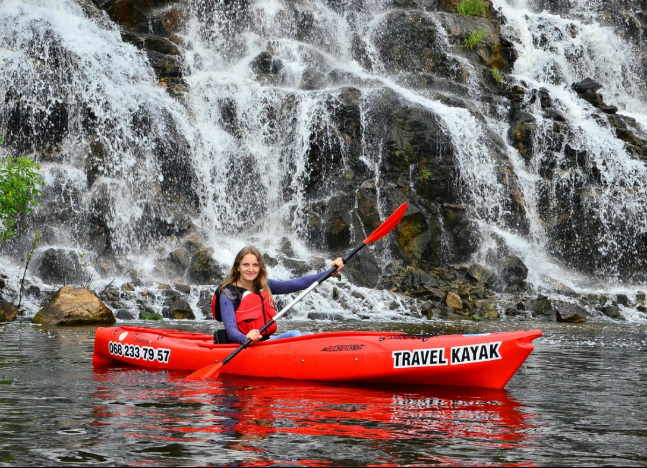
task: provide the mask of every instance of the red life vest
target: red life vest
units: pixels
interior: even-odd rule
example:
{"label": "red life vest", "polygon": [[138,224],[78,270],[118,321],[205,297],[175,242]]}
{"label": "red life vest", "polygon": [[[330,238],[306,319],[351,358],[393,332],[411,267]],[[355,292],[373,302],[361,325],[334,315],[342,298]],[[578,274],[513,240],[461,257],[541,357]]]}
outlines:
{"label": "red life vest", "polygon": [[[255,294],[248,291],[244,293],[236,312],[236,318],[238,329],[245,335],[250,331],[254,329],[259,330],[276,315],[276,311],[270,300],[268,293],[265,290]],[[261,334],[265,337],[268,337],[277,331],[277,324],[273,323]]]}
{"label": "red life vest", "polygon": [[[270,303],[268,294],[264,291],[254,294],[244,288],[231,285],[228,285],[227,288],[229,292],[228,296],[232,301],[236,315],[237,326],[242,333],[246,334],[253,329],[260,329],[276,315],[275,307]],[[212,314],[215,319],[222,322],[219,299],[222,293],[221,287],[219,285],[212,299]],[[277,326],[275,322],[263,333],[263,337],[268,337],[276,332]],[[260,301],[262,296],[263,302]]]}

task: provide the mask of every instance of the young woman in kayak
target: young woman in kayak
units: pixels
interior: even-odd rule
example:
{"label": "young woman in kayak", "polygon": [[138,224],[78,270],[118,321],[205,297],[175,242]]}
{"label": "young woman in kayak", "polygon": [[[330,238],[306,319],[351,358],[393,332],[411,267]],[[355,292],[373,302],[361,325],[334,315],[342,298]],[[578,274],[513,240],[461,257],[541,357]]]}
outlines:
{"label": "young woman in kayak", "polygon": [[[275,315],[273,294],[290,294],[305,289],[314,283],[321,275],[320,273],[305,276],[291,280],[283,281],[268,278],[267,270],[260,252],[254,246],[249,246],[242,249],[237,255],[232,267],[220,288],[222,292],[218,298],[221,316],[229,339],[233,342],[242,343],[248,338],[257,341],[264,339],[277,339],[298,336],[302,333],[296,329],[279,335],[270,337],[276,330],[276,324],[271,325],[261,336],[259,329]],[[338,267],[336,274],[345,266],[340,256],[330,265]]]}

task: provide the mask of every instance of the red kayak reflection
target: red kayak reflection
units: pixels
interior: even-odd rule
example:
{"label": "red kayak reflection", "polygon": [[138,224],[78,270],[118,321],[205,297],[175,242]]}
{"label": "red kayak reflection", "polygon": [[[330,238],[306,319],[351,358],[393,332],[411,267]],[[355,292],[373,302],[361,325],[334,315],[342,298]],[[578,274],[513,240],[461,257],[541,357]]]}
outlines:
{"label": "red kayak reflection", "polygon": [[[163,439],[180,443],[202,443],[216,444],[231,451],[253,453],[260,455],[246,460],[245,465],[277,464],[266,451],[264,441],[277,435],[317,441],[354,439],[359,444],[370,444],[374,441],[387,441],[396,445],[391,449],[382,443],[378,444],[383,454],[391,453],[384,462],[365,460],[366,464],[386,466],[420,464],[464,465],[469,463],[459,458],[435,456],[422,450],[412,459],[403,459],[394,453],[401,451],[403,445],[412,444],[419,450],[430,444],[437,449],[439,444],[459,444],[485,453],[521,449],[529,442],[533,416],[522,411],[520,403],[509,397],[506,390],[457,387],[438,387],[334,385],[292,380],[247,378],[224,375],[216,381],[184,381],[185,375],[128,368],[95,368],[94,379],[98,385],[94,396],[98,399],[94,415],[96,425],[114,424],[137,438]],[[304,460],[301,456],[299,463],[309,466],[331,465],[323,460]],[[528,466],[524,463],[486,463],[483,458],[477,464],[491,466]],[[103,404],[105,400],[130,401],[129,405]]]}

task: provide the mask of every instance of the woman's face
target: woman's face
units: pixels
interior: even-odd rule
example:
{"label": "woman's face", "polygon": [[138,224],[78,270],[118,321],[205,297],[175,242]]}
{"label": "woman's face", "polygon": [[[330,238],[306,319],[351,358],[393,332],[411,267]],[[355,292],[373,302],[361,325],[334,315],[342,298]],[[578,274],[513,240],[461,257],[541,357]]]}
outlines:
{"label": "woman's face", "polygon": [[258,260],[254,254],[246,254],[242,259],[239,265],[238,270],[240,274],[242,279],[246,281],[253,282],[256,278],[260,271],[260,266]]}

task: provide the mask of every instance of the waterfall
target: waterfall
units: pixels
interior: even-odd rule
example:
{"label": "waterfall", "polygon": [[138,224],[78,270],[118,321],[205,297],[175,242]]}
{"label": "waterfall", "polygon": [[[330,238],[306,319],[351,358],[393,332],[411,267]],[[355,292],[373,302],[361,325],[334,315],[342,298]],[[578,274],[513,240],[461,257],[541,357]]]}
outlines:
{"label": "waterfall", "polygon": [[[633,47],[596,20],[597,11],[588,1],[573,1],[569,15],[533,11],[533,1],[492,0],[504,21],[501,33],[513,44],[518,57],[508,80],[529,91],[523,107],[532,115],[536,128],[531,153],[522,155],[508,140],[510,101],[504,97],[495,102],[481,86],[480,69],[466,58],[448,25],[453,19],[435,8],[401,9],[377,0],[339,2],[266,0],[231,2],[192,0],[182,4],[183,25],[177,34],[182,57],[183,93],[174,97],[162,87],[145,52],[128,43],[108,15],[80,0],[4,0],[0,5],[0,102],[7,103],[0,113],[0,134],[6,134],[8,153],[38,155],[47,184],[43,201],[34,216],[34,225],[43,224],[45,244],[90,253],[97,265],[118,255],[154,280],[161,279],[155,262],[177,247],[178,240],[193,227],[223,265],[229,264],[240,247],[253,242],[276,258],[283,238],[291,239],[294,257],[306,261],[315,253],[317,214],[340,202],[348,225],[347,242],[360,242],[370,231],[369,216],[359,216],[359,195],[346,205],[339,201],[338,191],[364,192],[382,221],[389,213],[387,207],[399,196],[424,197],[421,179],[441,176],[426,169],[426,156],[391,162],[387,146],[397,140],[382,119],[397,104],[399,109],[419,109],[437,141],[419,143],[441,160],[451,160],[448,200],[434,203],[462,210],[478,231],[481,243],[468,260],[488,263],[498,238],[528,265],[530,286],[550,288],[557,280],[580,292],[616,287],[647,233],[647,216],[643,207],[647,189],[647,169],[616,136],[614,128],[570,87],[587,76],[601,83],[603,98],[647,132],[646,97]],[[357,302],[346,287],[338,301],[328,300],[332,287],[325,286],[323,295],[314,294],[309,306],[331,310],[348,308],[381,314],[396,297],[385,292]],[[413,73],[402,64],[413,40],[405,34],[403,45],[389,42],[390,26],[415,23],[426,43]],[[429,211],[426,223],[441,232],[438,252],[420,254],[425,261],[455,262],[456,244],[440,211]],[[554,141],[554,120],[543,115],[539,97],[548,95],[569,129],[560,143]],[[577,217],[579,209],[595,234],[590,253],[568,249],[590,241],[575,223],[557,226],[560,216]],[[406,165],[408,193],[396,190],[388,166]],[[375,253],[386,265],[398,257],[386,241]],[[293,275],[281,262],[271,272],[279,278]],[[555,243],[559,231],[569,242]],[[447,74],[434,75],[441,63]],[[597,272],[582,271],[594,264]],[[589,264],[576,263],[582,255]]]}
{"label": "waterfall", "polygon": [[[136,250],[148,240],[155,220],[159,222],[174,215],[162,198],[167,177],[173,178],[173,159],[181,157],[193,135],[184,108],[159,88],[143,53],[133,46],[122,42],[118,29],[104,18],[87,16],[82,7],[70,0],[53,2],[33,0],[24,2],[6,1],[0,4],[0,55],[2,66],[0,85],[0,102],[5,102],[5,111],[0,114],[0,127],[15,150],[28,154],[43,152],[42,165],[47,185],[41,211],[59,211],[58,223],[43,234],[48,243],[87,248],[87,225],[94,222],[110,230],[110,246],[117,251]],[[92,219],[100,211],[102,219]],[[83,167],[89,176],[79,172]]]}
{"label": "waterfall", "polygon": [[[644,112],[647,95],[638,85],[641,81],[633,47],[621,39],[611,28],[600,25],[592,14],[590,2],[575,2],[572,17],[559,16],[546,12],[532,12],[525,3],[496,0],[493,5],[501,10],[507,21],[502,32],[514,43],[519,56],[512,74],[516,81],[537,90],[544,88],[554,97],[556,106],[573,128],[568,141],[564,142],[555,162],[559,167],[565,156],[563,150],[567,145],[588,157],[584,170],[594,168],[600,171],[599,180],[583,203],[582,213],[601,225],[601,236],[593,247],[604,261],[594,275],[602,273],[603,278],[591,278],[598,287],[611,279],[622,279],[617,269],[620,263],[633,261],[632,257],[642,249],[641,239],[647,232],[647,217],[642,207],[646,190],[646,168],[644,163],[629,154],[623,142],[616,137],[614,129],[602,119],[596,118],[596,109],[577,95],[569,85],[585,78],[591,78],[604,84],[601,90],[605,101],[618,107],[620,113],[634,119],[643,130],[647,129],[647,116]],[[538,134],[534,154],[528,164],[519,163],[519,169],[526,174],[526,199],[536,201],[542,196],[554,199],[556,191],[569,191],[569,184],[578,183],[588,175],[583,171],[555,173],[553,180],[547,182],[540,174],[551,156],[549,137],[552,122],[537,112]],[[534,257],[535,273],[541,272],[541,263],[555,265],[545,253],[549,243],[536,210],[528,210],[534,215],[530,254],[525,256],[528,260]],[[574,287],[586,285],[592,281],[581,281],[581,274],[565,274]]]}

